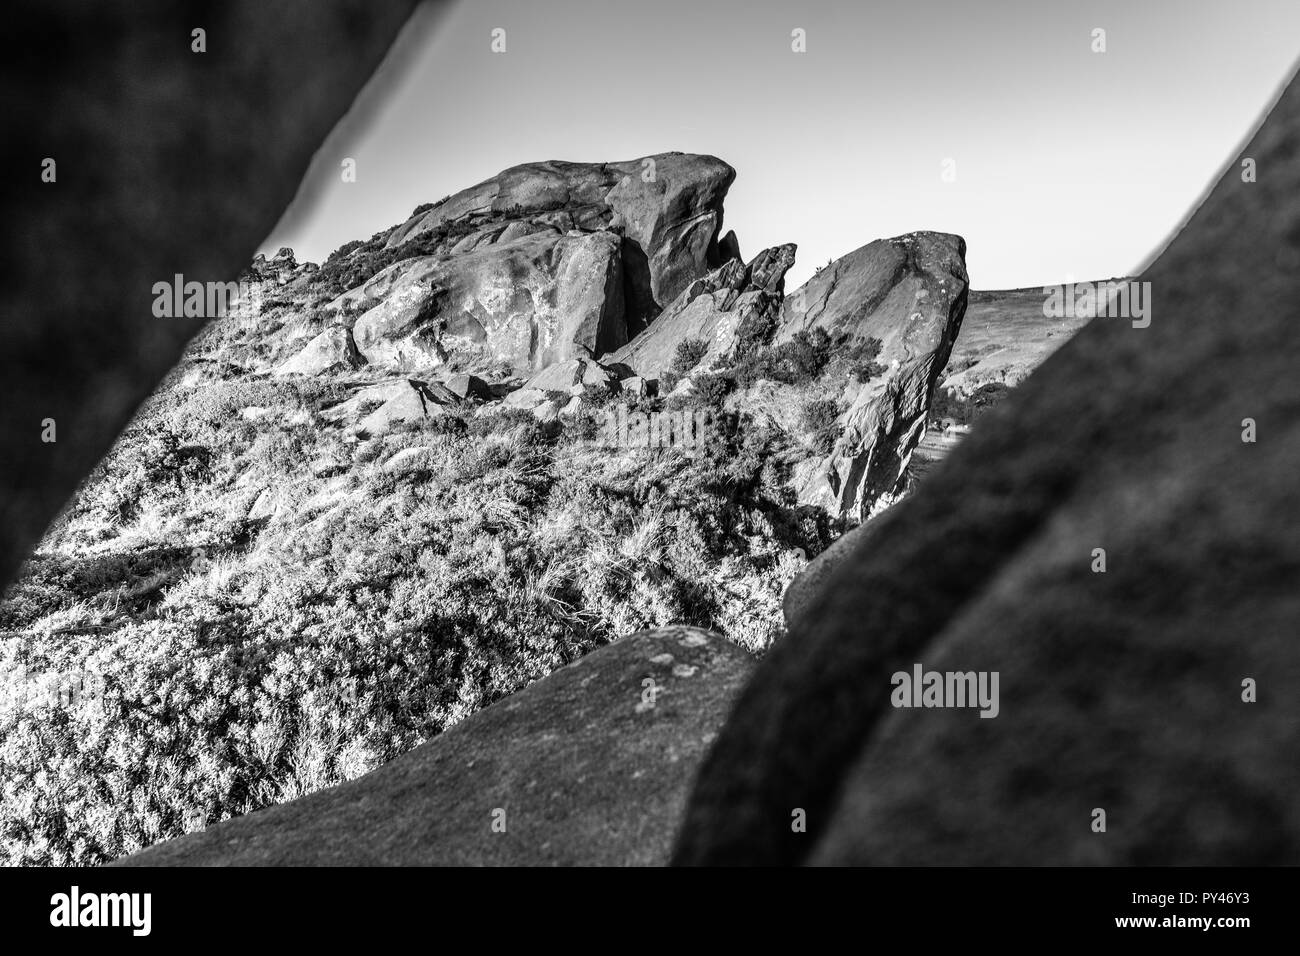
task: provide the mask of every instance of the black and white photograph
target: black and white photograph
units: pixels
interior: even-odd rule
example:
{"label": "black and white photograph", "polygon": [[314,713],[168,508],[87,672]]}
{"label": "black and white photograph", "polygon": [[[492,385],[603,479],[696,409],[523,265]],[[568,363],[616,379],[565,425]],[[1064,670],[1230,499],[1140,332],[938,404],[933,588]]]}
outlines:
{"label": "black and white photograph", "polygon": [[[820,867],[854,870],[816,885],[876,924],[963,897],[1007,941],[1046,919],[1060,932],[1235,946],[1285,925],[1258,907],[1294,896],[1300,837],[1300,4],[1293,0],[243,0],[14,0],[3,28],[4,243],[0,300],[0,904],[9,924],[80,941],[196,940],[208,932],[186,888],[246,885],[248,918],[277,924],[321,887],[339,900],[408,893],[472,878],[476,893],[663,896],[716,887],[753,903],[801,883],[738,870]],[[596,881],[516,871],[621,869]]]}

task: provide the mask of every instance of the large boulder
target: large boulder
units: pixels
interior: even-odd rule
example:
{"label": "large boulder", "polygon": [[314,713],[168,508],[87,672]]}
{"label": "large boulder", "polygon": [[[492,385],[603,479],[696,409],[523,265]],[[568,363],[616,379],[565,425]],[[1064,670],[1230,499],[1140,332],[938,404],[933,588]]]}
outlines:
{"label": "large boulder", "polygon": [[479,400],[489,400],[495,397],[490,386],[483,379],[464,373],[457,373],[447,377],[442,384],[455,396],[462,401]]}
{"label": "large boulder", "polygon": [[602,364],[593,360],[579,359],[571,359],[548,366],[537,373],[524,383],[522,389],[533,389],[541,391],[568,394],[580,386],[584,389],[616,387],[619,380],[617,375]]}
{"label": "large boulder", "polygon": [[[634,255],[643,254],[652,304],[637,303],[641,316],[648,318],[661,304],[671,301],[690,282],[723,260],[718,241],[723,218],[723,199],[735,176],[735,169],[715,157],[668,153],[622,165],[626,171],[605,197],[614,214],[611,226],[635,245]],[[629,269],[635,269],[637,261],[629,261]]]}
{"label": "large boulder", "polygon": [[629,316],[636,331],[689,282],[723,261],[719,240],[725,195],[735,176],[735,170],[715,157],[674,152],[611,163],[536,162],[513,167],[426,208],[390,233],[385,243],[389,249],[450,229],[481,222],[451,250],[459,252],[511,241],[536,231],[611,230],[622,238],[622,262]]}
{"label": "large boulder", "polygon": [[355,306],[370,305],[352,326],[357,345],[369,361],[408,370],[436,368],[451,362],[484,368],[505,363],[520,371],[539,369],[555,361],[613,350],[626,341],[621,272],[621,239],[610,231],[570,234],[534,233],[507,243],[492,243],[458,255],[422,257],[398,262],[366,284],[349,302]]}
{"label": "large boulder", "polygon": [[854,520],[864,520],[903,486],[908,462],[924,432],[934,387],[961,327],[967,300],[968,280],[965,265],[965,241],[957,235],[919,232],[871,243],[833,262],[786,298],[775,342],[790,341],[797,333],[820,329],[847,345],[876,338],[882,346],[876,361],[882,371],[854,389],[841,418],[841,434],[828,458],[806,472],[798,490],[799,500]]}
{"label": "large boulder", "polygon": [[594,652],[459,723],[430,742],[358,779],[158,845],[117,862],[121,865],[649,865],[665,863],[694,773],[754,662],[748,654],[719,636],[695,628],[673,627],[631,635]]}
{"label": "large boulder", "polygon": [[384,395],[384,402],[361,420],[357,429],[371,436],[386,434],[398,424],[416,422],[444,414],[446,409],[461,404],[461,399],[441,383],[409,379],[385,387],[380,394]]}
{"label": "large boulder", "polygon": [[495,220],[484,227],[484,234],[502,230],[515,223],[543,223],[562,230],[579,225],[589,225],[598,228],[608,225],[610,214],[605,198],[609,190],[633,165],[544,161],[516,165],[414,213],[411,218],[391,231],[386,240],[386,246],[392,250],[450,224],[484,218]]}
{"label": "large boulder", "polygon": [[345,327],[334,326],[325,330],[314,338],[301,350],[275,370],[275,375],[318,375],[323,373],[356,369],[365,364],[365,360],[357,348],[351,331]]}
{"label": "large boulder", "polygon": [[[674,856],[677,863],[729,863],[1233,865],[1300,864],[1300,643],[1300,602],[1295,585],[1300,568],[1300,425],[1300,322],[1300,84],[1294,80],[1245,151],[1267,175],[1246,183],[1235,160],[1184,228],[1142,278],[1153,297],[1146,328],[1126,318],[1096,318],[1027,378],[914,493],[845,541],[830,568],[794,607],[790,638],[771,650],[744,691],[699,777]],[[927,671],[999,674],[998,716],[984,720],[971,707],[901,708],[896,674],[911,675],[918,663]],[[790,826],[795,809],[805,814],[804,833]]]}

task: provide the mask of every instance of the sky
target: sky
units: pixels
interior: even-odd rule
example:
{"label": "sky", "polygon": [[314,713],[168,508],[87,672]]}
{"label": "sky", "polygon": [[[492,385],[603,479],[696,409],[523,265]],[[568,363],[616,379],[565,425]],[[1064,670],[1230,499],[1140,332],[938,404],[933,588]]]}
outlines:
{"label": "sky", "polygon": [[[971,285],[981,289],[1019,288],[1132,274],[1163,245],[1242,146],[1293,71],[1300,53],[1300,0],[852,0],[475,0],[420,8],[351,110],[319,149],[296,197],[260,251],[292,246],[299,261],[322,261],[334,248],[404,221],[418,204],[432,202],[520,163],[544,160],[618,161],[674,150],[717,155],[738,170],[726,200],[724,228],[735,229],[747,260],[768,246],[794,241],[800,248],[786,288],[798,287],[818,266],[876,239],[924,229],[964,235]],[[340,164],[355,159],[356,182],[343,182]],[[806,31],[806,53],[791,50],[795,29]],[[505,30],[505,53],[492,52],[493,30]],[[1105,52],[1093,52],[1096,29],[1105,29]]]}

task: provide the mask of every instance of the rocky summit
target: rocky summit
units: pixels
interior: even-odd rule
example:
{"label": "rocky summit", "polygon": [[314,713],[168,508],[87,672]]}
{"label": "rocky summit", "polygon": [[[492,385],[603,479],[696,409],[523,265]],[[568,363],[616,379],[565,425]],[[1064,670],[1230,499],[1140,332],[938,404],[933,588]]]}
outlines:
{"label": "rocky summit", "polygon": [[626,162],[593,164],[550,162],[524,164],[414,212],[409,220],[363,243],[349,244],[324,265],[342,291],[321,310],[348,323],[365,360],[403,369],[430,368],[455,360],[480,368],[503,361],[518,371],[535,371],[555,361],[610,352],[623,345],[699,274],[723,261],[719,240],[725,195],[736,171],[715,157],[668,153]]}
{"label": "rocky summit", "polygon": [[652,315],[708,266],[718,263],[724,198],[736,171],[716,157],[667,152],[632,161],[594,164],[551,161],[517,166],[421,210],[388,234],[384,244],[390,250],[437,233],[453,224],[458,236],[448,251],[461,252],[514,240],[528,234],[609,231],[627,242],[626,259],[631,314],[636,323]]}
{"label": "rocky summit", "polygon": [[[208,323],[51,528],[0,605],[3,659],[53,675],[94,673],[106,708],[43,709],[32,700],[0,711],[6,767],[118,765],[110,785],[64,789],[36,772],[17,772],[15,799],[0,806],[9,863],[103,863],[166,841],[141,862],[664,862],[691,778],[753,658],[781,644],[800,571],[851,527],[885,513],[923,481],[912,461],[942,415],[971,417],[988,395],[939,388],[969,301],[962,239],[926,231],[870,242],[787,289],[798,246],[783,242],[743,259],[735,233],[722,233],[724,200],[737,171],[714,157],[664,153],[620,163],[525,163],[414,212],[405,222],[340,247],[320,264],[299,261],[292,248],[256,257],[239,276],[251,300]],[[636,709],[642,679],[663,692],[654,714]],[[563,783],[577,748],[591,750],[590,773]],[[492,810],[506,810],[508,841],[490,830]],[[497,794],[491,807],[467,803],[470,792]],[[626,735],[600,749],[624,717]]]}

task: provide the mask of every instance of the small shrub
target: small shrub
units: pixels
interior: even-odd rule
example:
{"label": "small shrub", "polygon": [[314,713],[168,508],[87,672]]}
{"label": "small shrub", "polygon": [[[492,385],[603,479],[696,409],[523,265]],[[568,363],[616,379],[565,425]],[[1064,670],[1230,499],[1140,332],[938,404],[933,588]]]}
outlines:
{"label": "small shrub", "polygon": [[882,375],[888,370],[885,366],[873,361],[868,361],[855,364],[851,370],[851,374],[856,382],[860,384],[865,384],[873,379]]}
{"label": "small shrub", "polygon": [[801,385],[815,380],[827,366],[832,354],[832,341],[824,329],[817,328],[810,331],[800,331],[789,341],[776,346],[760,346],[745,352],[734,370],[737,381],[742,387],[749,387],[761,378],[793,385]]}
{"label": "small shrub", "polygon": [[297,385],[281,381],[238,379],[231,381],[214,382],[196,389],[177,405],[171,416],[171,426],[178,430],[198,431],[205,428],[219,430],[238,418],[240,410],[249,406],[279,408],[302,408],[301,391]]}
{"label": "small shrub", "polygon": [[738,361],[742,362],[754,353],[769,344],[777,329],[778,317],[774,310],[759,310],[747,317],[736,330],[736,347],[735,351]]}
{"label": "small shrub", "polygon": [[956,392],[937,387],[931,402],[930,415],[931,421],[950,420],[962,425],[971,425],[983,414],[1004,399],[1011,391],[1009,387],[1002,383],[989,383],[981,387],[968,396],[962,396]]}
{"label": "small shrub", "polygon": [[839,413],[835,401],[819,399],[807,402],[802,409],[800,418],[802,426],[810,437],[811,444],[822,454],[830,454],[839,435],[837,420]]}
{"label": "small shrub", "polygon": [[692,383],[694,387],[690,397],[694,403],[711,408],[721,408],[727,395],[735,389],[736,382],[732,375],[712,373],[702,373],[693,378]]}
{"label": "small shrub", "polygon": [[687,338],[678,343],[669,370],[680,376],[687,374],[699,365],[709,348],[709,344],[707,340],[696,338]]}
{"label": "small shrub", "polygon": [[361,247],[364,243],[362,240],[352,240],[335,249],[326,259],[326,263],[330,263],[348,256],[354,250]]}
{"label": "small shrub", "polygon": [[850,374],[858,384],[864,384],[872,379],[884,374],[887,370],[885,366],[875,361],[882,349],[882,343],[878,338],[869,337],[858,341],[842,350],[842,360],[847,366]]}

